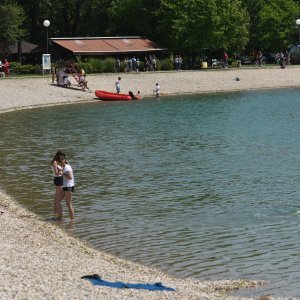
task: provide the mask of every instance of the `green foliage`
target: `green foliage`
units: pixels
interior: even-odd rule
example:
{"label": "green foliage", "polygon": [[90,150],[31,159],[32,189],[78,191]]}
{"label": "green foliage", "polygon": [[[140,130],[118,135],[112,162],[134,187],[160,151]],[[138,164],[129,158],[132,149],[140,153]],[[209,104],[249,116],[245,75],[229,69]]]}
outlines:
{"label": "green foliage", "polygon": [[287,0],[246,0],[245,4],[250,17],[250,30],[248,48],[253,49],[260,49],[274,52],[283,49],[297,41],[297,29],[295,25],[295,20],[299,18],[300,10],[299,1]]}
{"label": "green foliage", "polygon": [[24,36],[25,32],[22,28],[23,23],[25,18],[24,11],[22,7],[12,2],[7,1],[0,5],[0,39],[8,44],[15,44],[18,40]]}
{"label": "green foliage", "polygon": [[110,73],[115,72],[115,63],[113,58],[108,58],[104,59],[100,58],[92,58],[87,61],[89,62],[81,62],[77,63],[77,66],[84,69],[86,73],[101,73],[105,72],[106,73]]}
{"label": "green foliage", "polygon": [[112,58],[106,58],[104,61],[104,72],[107,73],[114,73],[115,71],[115,60]]}
{"label": "green foliage", "polygon": [[[209,48],[206,53],[221,53],[225,50],[231,52],[241,52],[245,49],[255,50],[277,51],[298,40],[298,29],[295,24],[295,20],[300,16],[300,1],[292,0],[138,0],[41,0],[0,0],[0,20],[0,40],[14,42],[25,34],[21,26],[30,33],[26,39],[41,44],[45,42],[45,29],[42,22],[47,18],[52,23],[48,29],[50,37],[95,36],[146,36],[174,53],[179,53],[186,56],[199,56],[202,48]],[[95,72],[112,71],[112,63],[98,62],[92,60],[89,67]],[[161,69],[165,69],[165,63],[162,63]]]}
{"label": "green foliage", "polygon": [[91,73],[96,72],[93,69],[93,67],[91,63],[89,62],[80,62],[78,63],[77,64],[77,65],[79,68],[84,70],[86,74],[87,73]]}
{"label": "green foliage", "polygon": [[169,58],[165,58],[167,59],[160,60],[161,68],[161,70],[172,70],[174,69],[174,65],[173,61]]}
{"label": "green foliage", "polygon": [[11,72],[15,74],[39,74],[41,70],[41,68],[37,68],[40,66],[37,66],[29,64],[22,65],[21,63],[17,62],[11,62]]}
{"label": "green foliage", "polygon": [[243,49],[248,41],[248,33],[249,19],[247,13],[240,0],[183,0],[179,1],[165,0],[161,0],[162,5],[159,12],[161,21],[161,31],[166,39],[168,46],[180,52],[190,52],[198,50],[202,48],[217,49]]}
{"label": "green foliage", "polygon": [[156,70],[159,71],[161,70],[161,61],[158,59],[156,59]]}
{"label": "green foliage", "polygon": [[295,25],[295,21],[299,15],[299,6],[295,4],[292,0],[273,0],[265,4],[263,8],[258,15],[259,20],[258,27],[258,31],[260,34],[257,38],[260,49],[271,51],[275,49],[280,50],[285,49],[291,44],[292,38],[292,34],[291,30]]}
{"label": "green foliage", "polygon": [[97,73],[103,73],[105,68],[105,64],[103,59],[98,59],[98,58],[96,59],[92,58],[94,59],[90,59],[89,62],[91,66],[92,70],[92,72]]}
{"label": "green foliage", "polygon": [[111,6],[112,7],[108,8],[109,14],[109,19],[111,26],[110,32],[117,35],[139,35],[143,36],[147,35],[147,37],[157,40],[158,37],[157,34],[158,33],[157,28],[158,18],[157,11],[160,7],[160,0],[116,0],[111,2]]}

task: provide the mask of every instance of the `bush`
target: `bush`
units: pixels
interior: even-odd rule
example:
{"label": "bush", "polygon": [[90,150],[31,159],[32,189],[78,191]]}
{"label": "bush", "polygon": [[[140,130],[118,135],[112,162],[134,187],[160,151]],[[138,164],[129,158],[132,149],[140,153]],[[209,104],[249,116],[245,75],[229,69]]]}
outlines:
{"label": "bush", "polygon": [[112,58],[106,58],[104,61],[104,72],[107,73],[111,73],[115,72],[115,60]]}
{"label": "bush", "polygon": [[88,63],[91,65],[91,69],[93,70],[90,70],[94,73],[103,73],[105,68],[105,64],[103,59],[90,59]]}
{"label": "bush", "polygon": [[174,68],[174,66],[172,60],[169,58],[167,58],[160,61],[160,69],[163,70],[173,70]]}
{"label": "bush", "polygon": [[120,66],[120,72],[125,72],[126,67],[127,65],[124,60],[122,60]]}
{"label": "bush", "polygon": [[81,69],[82,69],[87,73],[92,73],[94,72],[93,69],[92,65],[88,62],[79,62],[81,63],[77,63],[77,66]]}
{"label": "bush", "polygon": [[17,62],[11,62],[10,67],[10,69],[11,73],[18,74],[22,73],[20,71],[21,63]]}
{"label": "bush", "polygon": [[42,74],[43,72],[42,65],[35,65],[34,68],[34,73],[37,74]]}
{"label": "bush", "polygon": [[36,66],[29,64],[22,65],[21,63],[17,62],[12,62],[11,65],[11,72],[14,74],[36,74]]}
{"label": "bush", "polygon": [[161,61],[157,59],[156,60],[156,70],[159,71],[161,70]]}
{"label": "bush", "polygon": [[35,67],[32,65],[28,64],[26,65],[21,65],[20,69],[20,73],[23,74],[34,74],[35,72]]}

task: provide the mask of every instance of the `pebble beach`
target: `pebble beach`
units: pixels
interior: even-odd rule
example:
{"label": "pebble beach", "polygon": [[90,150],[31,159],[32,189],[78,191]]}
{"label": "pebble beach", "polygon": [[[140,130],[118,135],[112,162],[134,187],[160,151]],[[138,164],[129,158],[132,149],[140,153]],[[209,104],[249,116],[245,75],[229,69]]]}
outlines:
{"label": "pebble beach", "polygon": [[[85,243],[69,235],[53,223],[47,221],[22,207],[3,190],[0,191],[0,299],[188,299],[243,299],[227,295],[229,291],[244,288],[254,289],[258,286],[266,283],[257,279],[257,281],[244,280],[198,281],[191,279],[178,279],[156,270],[111,255],[94,249]],[[121,92],[140,91],[144,101],[154,96],[153,92],[156,82],[160,84],[162,96],[167,95],[227,92],[281,88],[300,88],[300,67],[292,67],[281,69],[275,67],[267,68],[248,68],[171,72],[153,72],[133,74],[111,74],[87,75],[89,90],[83,91],[77,86],[75,80],[70,76],[72,86],[68,88],[57,87],[49,76],[39,77],[8,78],[0,80],[0,113],[17,110],[32,109],[36,107],[98,101],[95,97],[94,90],[99,89],[115,92],[114,82],[121,75]],[[175,291],[151,291],[126,288],[119,289],[93,285],[88,281],[80,278],[84,275],[98,274],[101,278],[110,282],[121,282],[139,284],[161,283],[165,286],[175,289]],[[261,299],[273,299],[273,298],[262,295]],[[52,209],[52,203],[49,203],[49,209]]]}

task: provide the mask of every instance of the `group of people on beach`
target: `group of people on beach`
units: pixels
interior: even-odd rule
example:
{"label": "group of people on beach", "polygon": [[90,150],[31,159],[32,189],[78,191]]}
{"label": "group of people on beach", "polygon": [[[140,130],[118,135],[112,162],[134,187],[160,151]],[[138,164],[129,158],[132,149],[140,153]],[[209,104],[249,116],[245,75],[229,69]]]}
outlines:
{"label": "group of people on beach", "polygon": [[[150,54],[149,56],[144,58],[144,61],[141,65],[141,62],[139,58],[134,56],[131,58],[125,57],[122,63],[118,56],[115,60],[115,72],[118,73],[122,71],[122,69],[125,73],[129,73],[133,72],[137,73],[141,71],[147,72],[148,71],[156,71],[157,69],[157,60],[154,54]],[[123,67],[120,66],[123,65]]]}
{"label": "group of people on beach", "polygon": [[72,168],[68,162],[66,156],[64,152],[59,150],[54,156],[51,162],[52,167],[54,175],[55,194],[54,203],[54,213],[56,221],[61,221],[63,215],[61,202],[64,198],[69,211],[70,219],[73,220],[74,218],[74,211],[72,201],[72,194],[74,191],[74,177]]}
{"label": "group of people on beach", "polygon": [[[121,90],[121,77],[118,77],[115,83],[116,93],[119,94],[120,94]],[[132,91],[129,91],[128,93],[132,99],[133,100],[139,100],[140,98],[140,91],[137,92],[137,95],[134,95]],[[160,87],[158,83],[156,83],[155,88],[153,91],[156,95],[156,98],[159,98],[160,92]]]}
{"label": "group of people on beach", "polygon": [[[53,65],[51,70],[52,74],[52,83],[55,83],[55,79],[57,84],[67,88],[71,86],[71,83],[69,79],[68,73],[70,73],[70,70],[67,70],[67,68],[56,69]],[[71,72],[79,87],[85,92],[88,88],[89,90],[88,83],[84,69],[80,69],[80,71],[76,72],[77,73]]]}

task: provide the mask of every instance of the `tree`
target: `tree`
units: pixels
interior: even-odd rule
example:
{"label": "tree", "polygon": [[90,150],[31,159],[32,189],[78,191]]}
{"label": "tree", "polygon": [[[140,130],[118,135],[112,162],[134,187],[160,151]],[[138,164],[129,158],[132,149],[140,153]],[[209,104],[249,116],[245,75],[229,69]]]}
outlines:
{"label": "tree", "polygon": [[3,2],[5,3],[0,5],[0,40],[4,41],[8,45],[12,45],[16,43],[20,39],[24,36],[25,32],[22,28],[23,23],[25,18],[24,11],[22,7],[13,2]]}
{"label": "tree", "polygon": [[110,32],[116,35],[139,35],[143,36],[147,35],[147,37],[157,40],[157,28],[158,18],[156,14],[160,6],[160,0],[114,0],[109,10],[110,14],[110,26],[111,24]]}
{"label": "tree", "polygon": [[287,0],[246,0],[245,4],[250,17],[250,39],[247,47],[251,50],[255,49],[257,50],[276,51],[284,49],[295,41],[295,21],[299,16],[299,1]]}
{"label": "tree", "polygon": [[243,49],[248,40],[248,35],[249,17],[240,0],[173,0],[161,0],[160,19],[162,20],[159,25],[162,35],[168,43],[168,46],[183,51],[193,51],[200,48],[208,48],[217,50],[224,49]]}
{"label": "tree", "polygon": [[260,34],[257,36],[257,40],[259,48],[268,51],[276,51],[280,50],[285,49],[290,45],[294,43],[293,36],[295,32],[295,21],[299,15],[299,6],[294,1],[290,0],[273,0],[267,2],[259,13],[258,16],[258,24],[257,29]]}

